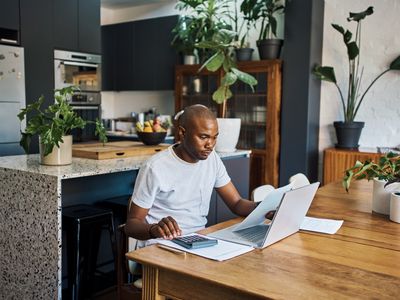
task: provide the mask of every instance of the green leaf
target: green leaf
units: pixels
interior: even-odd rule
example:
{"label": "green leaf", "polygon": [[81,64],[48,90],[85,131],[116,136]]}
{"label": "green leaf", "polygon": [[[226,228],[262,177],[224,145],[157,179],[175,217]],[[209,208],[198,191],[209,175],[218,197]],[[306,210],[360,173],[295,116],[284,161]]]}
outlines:
{"label": "green leaf", "polygon": [[398,56],[395,60],[391,62],[390,66],[390,70],[400,70],[400,56]]}
{"label": "green leaf", "polygon": [[228,86],[221,86],[213,93],[212,97],[215,102],[219,104],[221,104],[225,101],[231,97],[232,97],[232,93]]}
{"label": "green leaf", "polygon": [[258,82],[257,81],[253,76],[247,73],[241,71],[235,68],[231,68],[232,72],[236,75],[238,79],[245,83],[249,85],[253,88],[254,85],[257,85]]}
{"label": "green leaf", "polygon": [[347,48],[348,56],[350,60],[354,60],[358,55],[359,53],[359,49],[356,43],[357,42],[351,42],[347,44]]}
{"label": "green leaf", "polygon": [[206,66],[207,70],[211,71],[212,72],[216,71],[221,67],[225,57],[223,53],[224,52],[219,51],[213,55],[210,59],[206,61],[204,65]]}
{"label": "green leaf", "polygon": [[347,31],[343,34],[343,37],[345,44],[349,44],[347,43],[351,40],[352,34],[349,30],[345,30]]}
{"label": "green leaf", "polygon": [[313,70],[313,74],[317,76],[320,80],[322,80],[335,83],[336,85],[336,79],[335,75],[334,68],[329,66],[315,66],[315,68]]}
{"label": "green leaf", "polygon": [[335,24],[331,24],[334,29],[335,29],[343,35],[345,34],[345,32],[344,28],[339,25]]}
{"label": "green leaf", "polygon": [[367,16],[373,14],[373,7],[371,6],[364,11],[359,13],[354,13],[350,12],[349,15],[350,16],[346,19],[349,21],[354,21],[358,22],[363,19]]}
{"label": "green leaf", "polygon": [[235,83],[238,77],[237,76],[233,71],[226,73],[224,77],[223,77],[221,81],[221,85],[225,86],[229,86]]}

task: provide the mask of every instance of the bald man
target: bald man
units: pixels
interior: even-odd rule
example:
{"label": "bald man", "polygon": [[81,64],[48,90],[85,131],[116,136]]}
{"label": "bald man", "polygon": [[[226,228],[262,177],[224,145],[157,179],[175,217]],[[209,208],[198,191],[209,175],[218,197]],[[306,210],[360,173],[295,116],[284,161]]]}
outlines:
{"label": "bald man", "polygon": [[240,216],[247,216],[257,205],[253,202],[242,198],[233,184],[220,158],[213,150],[218,136],[218,128],[217,121],[214,115],[207,107],[200,105],[186,107],[179,118],[178,134],[181,142],[170,146],[169,148],[151,157],[139,171],[132,197],[132,202],[125,229],[127,235],[142,241],[158,238],[171,239],[180,235],[194,232],[204,228],[207,222],[207,217],[209,209],[211,195],[214,188],[232,212]]}

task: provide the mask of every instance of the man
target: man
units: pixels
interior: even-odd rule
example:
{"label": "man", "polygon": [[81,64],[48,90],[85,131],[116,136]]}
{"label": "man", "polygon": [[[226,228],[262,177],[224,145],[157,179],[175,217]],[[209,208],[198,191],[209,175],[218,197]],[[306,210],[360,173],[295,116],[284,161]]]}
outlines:
{"label": "man", "polygon": [[132,198],[132,202],[125,229],[127,235],[142,241],[157,238],[171,239],[177,236],[197,231],[205,227],[212,192],[214,188],[232,212],[240,216],[246,216],[256,207],[256,203],[242,198],[232,183],[220,158],[213,150],[218,136],[218,128],[217,121],[214,115],[207,107],[200,105],[193,105],[186,108],[179,118],[178,134],[181,142],[171,146],[166,150],[151,157],[139,171]]}

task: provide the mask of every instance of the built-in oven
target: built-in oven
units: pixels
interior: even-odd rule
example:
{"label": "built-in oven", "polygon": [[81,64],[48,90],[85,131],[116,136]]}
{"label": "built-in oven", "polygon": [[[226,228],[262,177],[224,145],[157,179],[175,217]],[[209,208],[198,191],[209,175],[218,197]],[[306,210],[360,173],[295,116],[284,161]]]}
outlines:
{"label": "built-in oven", "polygon": [[[97,118],[101,120],[101,56],[94,54],[55,50],[54,53],[54,63],[55,85],[56,90],[73,85],[79,88],[68,101],[76,113],[85,120],[94,122]],[[75,142],[80,142],[95,139],[95,125],[90,123],[83,129],[77,129],[73,131],[73,137]]]}

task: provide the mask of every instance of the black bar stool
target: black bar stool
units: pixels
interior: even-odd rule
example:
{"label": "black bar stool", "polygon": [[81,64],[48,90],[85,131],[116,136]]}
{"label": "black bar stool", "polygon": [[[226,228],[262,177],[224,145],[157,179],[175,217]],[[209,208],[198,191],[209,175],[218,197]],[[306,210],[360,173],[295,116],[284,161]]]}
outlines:
{"label": "black bar stool", "polygon": [[116,244],[113,215],[112,210],[99,208],[91,205],[76,205],[62,208],[63,230],[66,230],[67,242],[67,260],[68,282],[68,289],[72,299],[81,299],[92,296],[94,281],[93,282],[99,248],[101,233],[103,229],[109,230],[114,261],[116,261]]}

